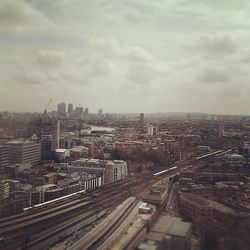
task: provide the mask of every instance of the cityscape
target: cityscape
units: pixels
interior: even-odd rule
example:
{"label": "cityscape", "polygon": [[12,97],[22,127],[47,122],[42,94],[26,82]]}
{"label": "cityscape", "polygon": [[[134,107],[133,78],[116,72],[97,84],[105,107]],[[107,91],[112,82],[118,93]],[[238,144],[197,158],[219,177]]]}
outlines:
{"label": "cityscape", "polygon": [[2,112],[0,116],[1,131],[0,152],[1,179],[0,184],[0,221],[1,249],[237,249],[247,249],[249,245],[250,187],[250,169],[249,165],[250,151],[250,117],[193,113],[179,113],[154,115],[142,113],[134,114],[118,114],[106,113],[101,108],[94,114],[89,109],[60,102],[56,111],[47,112],[50,100],[42,113],[20,113]]}
{"label": "cityscape", "polygon": [[249,22],[250,2],[246,0],[108,0],[0,0],[0,219],[0,250],[250,250],[250,86],[249,82],[250,44]]}

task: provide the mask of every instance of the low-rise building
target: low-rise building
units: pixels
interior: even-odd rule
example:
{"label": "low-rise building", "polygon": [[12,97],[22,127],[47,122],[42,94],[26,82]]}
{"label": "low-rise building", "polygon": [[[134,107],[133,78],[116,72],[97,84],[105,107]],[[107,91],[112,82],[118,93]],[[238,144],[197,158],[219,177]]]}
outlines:
{"label": "low-rise building", "polygon": [[161,216],[158,221],[155,225],[147,235],[143,243],[139,245],[138,249],[141,250],[155,249],[156,250],[187,250],[191,249],[191,238],[192,224],[190,223],[181,221],[181,218],[175,217],[165,216]]}

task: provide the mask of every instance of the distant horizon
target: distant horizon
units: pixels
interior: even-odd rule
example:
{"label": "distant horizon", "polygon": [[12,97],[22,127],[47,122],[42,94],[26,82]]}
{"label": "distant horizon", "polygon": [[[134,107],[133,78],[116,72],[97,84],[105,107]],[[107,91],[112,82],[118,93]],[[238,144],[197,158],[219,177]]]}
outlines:
{"label": "distant horizon", "polygon": [[[197,112],[195,111],[191,112],[185,111],[173,111],[147,112],[105,112],[104,110],[103,114],[112,114],[131,115],[140,115],[138,114],[143,113],[146,115],[151,115],[164,114],[162,115],[171,114],[181,114],[186,115],[190,114],[199,115],[208,115],[227,116],[234,116],[249,117],[250,115],[242,114],[218,113]],[[0,111],[0,113],[6,113],[4,112],[11,113],[18,113],[23,114],[21,113],[32,114],[43,114],[43,112],[31,111],[11,111],[3,110],[5,111]],[[91,112],[91,108],[89,111],[90,114],[97,114],[97,109],[96,112]],[[54,112],[57,112],[57,110],[51,110],[47,112],[49,113]]]}

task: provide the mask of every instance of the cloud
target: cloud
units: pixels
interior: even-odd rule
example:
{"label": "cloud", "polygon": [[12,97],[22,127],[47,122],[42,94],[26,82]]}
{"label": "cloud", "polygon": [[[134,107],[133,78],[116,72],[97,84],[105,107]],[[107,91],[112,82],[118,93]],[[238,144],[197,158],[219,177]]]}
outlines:
{"label": "cloud", "polygon": [[208,69],[206,69],[201,72],[198,77],[198,80],[205,83],[216,83],[225,82],[229,82],[231,78],[231,74],[228,72],[216,69],[210,68]]}
{"label": "cloud", "polygon": [[37,61],[41,64],[49,67],[52,66],[56,66],[62,63],[65,56],[65,54],[64,52],[56,51],[47,51],[41,50],[43,51],[39,51],[38,54]]}
{"label": "cloud", "polygon": [[133,46],[125,49],[123,54],[125,55],[123,56],[132,61],[137,61],[148,62],[152,60],[153,59],[151,55],[147,51],[140,47]]}
{"label": "cloud", "polygon": [[0,29],[5,31],[16,30],[17,30],[21,28],[30,28],[32,27],[36,29],[42,27],[47,27],[53,24],[51,20],[50,20],[41,13],[36,10],[24,1],[22,0],[1,0],[0,3]]}
{"label": "cloud", "polygon": [[16,77],[15,77],[18,82],[30,85],[40,85],[45,83],[47,79],[47,76],[45,74],[38,72],[18,72],[20,73],[16,73]]}
{"label": "cloud", "polygon": [[208,36],[204,36],[200,38],[199,42],[192,46],[192,51],[200,54],[208,58],[215,58],[219,59],[228,56],[235,54],[237,50],[237,47],[233,40],[232,40],[230,36],[214,37]]}
{"label": "cloud", "polygon": [[241,60],[241,62],[248,64],[250,63],[250,55],[248,55],[244,56]]}

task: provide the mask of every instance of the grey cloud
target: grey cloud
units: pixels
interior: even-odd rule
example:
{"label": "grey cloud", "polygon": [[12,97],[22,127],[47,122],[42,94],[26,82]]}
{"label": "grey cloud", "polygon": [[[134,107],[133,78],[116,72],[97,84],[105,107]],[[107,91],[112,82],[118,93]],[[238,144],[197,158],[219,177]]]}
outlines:
{"label": "grey cloud", "polygon": [[57,51],[39,51],[38,54],[37,60],[39,63],[50,67],[51,66],[56,66],[62,63],[63,59],[64,59],[65,53]]}
{"label": "grey cloud", "polygon": [[140,47],[129,47],[131,48],[126,48],[123,54],[124,54],[125,57],[133,61],[135,60],[136,61],[142,61],[147,62],[151,60],[152,60],[152,56],[146,51]]}
{"label": "grey cloud", "polygon": [[152,19],[150,16],[138,11],[132,10],[129,11],[127,11],[124,15],[124,20],[133,25],[142,24],[146,25],[153,20]]}
{"label": "grey cloud", "polygon": [[248,55],[244,57],[241,59],[241,62],[246,63],[248,63],[246,64],[250,63],[250,55]]}
{"label": "grey cloud", "polygon": [[30,85],[40,85],[45,83],[47,79],[47,77],[46,75],[39,72],[24,72],[20,73],[20,72],[16,74],[16,80],[22,83]]}
{"label": "grey cloud", "polygon": [[202,36],[204,37],[201,37],[199,42],[193,47],[193,51],[196,52],[200,53],[205,56],[209,58],[215,58],[219,59],[222,57],[228,56],[233,54],[237,52],[237,47],[233,40],[232,40],[230,36],[216,37],[206,36]]}
{"label": "grey cloud", "polygon": [[0,28],[4,29],[6,31],[11,31],[8,29],[16,29],[24,27],[33,27],[37,29],[41,26],[45,26],[52,25],[52,24],[51,20],[50,20],[41,13],[34,9],[28,4],[25,1],[21,0],[1,0],[0,3]]}
{"label": "grey cloud", "polygon": [[228,72],[220,70],[209,68],[211,69],[206,69],[201,72],[198,77],[198,80],[203,82],[206,83],[214,83],[225,82],[229,82],[231,78],[231,74]]}

